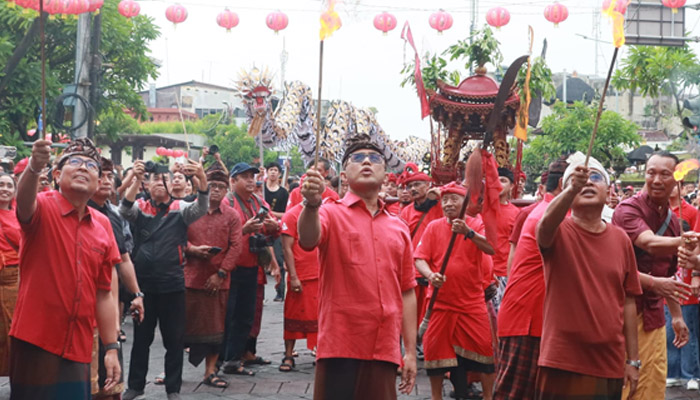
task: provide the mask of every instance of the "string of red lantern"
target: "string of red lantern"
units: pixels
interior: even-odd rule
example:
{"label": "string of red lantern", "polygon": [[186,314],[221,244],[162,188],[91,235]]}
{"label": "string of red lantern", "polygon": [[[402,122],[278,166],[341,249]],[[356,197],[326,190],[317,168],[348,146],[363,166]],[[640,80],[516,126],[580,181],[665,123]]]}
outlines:
{"label": "string of red lantern", "polygon": [[217,24],[227,30],[229,33],[231,29],[237,26],[239,22],[239,18],[237,14],[233,12],[226,8],[223,12],[219,13],[217,17]]}
{"label": "string of red lantern", "polygon": [[553,23],[555,27],[558,27],[558,24],[566,20],[568,16],[568,11],[567,7],[557,2],[556,2],[547,6],[544,11],[544,15],[547,20]]}
{"label": "string of red lantern", "polygon": [[442,32],[451,28],[453,24],[453,20],[452,16],[448,13],[441,9],[439,11],[432,14],[429,18],[429,23],[432,28],[438,31],[438,34],[442,34]]}
{"label": "string of red lantern", "polygon": [[187,9],[183,6],[179,4],[174,4],[167,7],[166,12],[166,18],[175,25],[183,22],[187,19],[188,15]]}
{"label": "string of red lantern", "polygon": [[375,17],[373,23],[375,28],[383,32],[386,37],[388,31],[395,29],[397,25],[397,21],[395,17],[391,14],[387,12],[383,12]]}
{"label": "string of red lantern", "polygon": [[127,18],[131,18],[139,15],[140,11],[140,5],[136,1],[132,0],[122,0],[118,6],[118,12],[123,16]]}
{"label": "string of red lantern", "polygon": [[[624,15],[625,14],[630,1],[631,0],[617,0],[615,4],[614,11],[619,12],[619,13]],[[602,10],[604,11],[608,10],[610,8],[611,2],[613,0],[605,0],[603,1]]]}
{"label": "string of red lantern", "polygon": [[509,23],[510,18],[510,14],[506,8],[500,7],[495,7],[488,10],[486,16],[486,20],[489,25],[494,27],[498,29],[503,26]]}
{"label": "string of red lantern", "polygon": [[273,30],[277,34],[281,30],[285,29],[288,25],[288,18],[286,14],[280,11],[276,11],[267,15],[266,20],[267,27]]}
{"label": "string of red lantern", "polygon": [[667,7],[672,9],[672,13],[677,13],[679,8],[683,7],[686,3],[686,0],[662,0],[662,4]]}

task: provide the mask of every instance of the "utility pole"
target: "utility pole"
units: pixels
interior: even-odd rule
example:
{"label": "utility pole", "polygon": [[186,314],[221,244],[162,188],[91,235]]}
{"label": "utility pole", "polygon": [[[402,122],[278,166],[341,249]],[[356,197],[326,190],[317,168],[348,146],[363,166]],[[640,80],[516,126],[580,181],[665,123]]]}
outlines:
{"label": "utility pole", "polygon": [[[470,36],[469,38],[470,46],[473,42],[473,37],[474,33],[476,30],[476,23],[478,11],[477,9],[478,7],[478,0],[471,0],[471,15]],[[473,70],[473,66],[470,65],[470,75],[473,75],[474,71]]]}
{"label": "utility pole", "polygon": [[[86,99],[90,98],[90,69],[91,59],[90,55],[91,19],[91,13],[85,13],[79,15],[77,27],[76,50],[75,75],[74,82],[76,86],[76,93]],[[81,102],[75,98],[73,114],[73,126],[77,126],[81,121],[89,119],[90,110],[85,108]],[[87,120],[81,127],[72,132],[73,138],[87,137],[89,124]]]}
{"label": "utility pole", "polygon": [[91,46],[90,82],[89,93],[90,95],[88,99],[93,111],[90,113],[88,121],[88,132],[87,134],[89,138],[94,138],[96,122],[95,124],[96,110],[100,95],[99,89],[102,72],[102,59],[100,51],[102,18],[102,13],[96,13],[93,19],[92,27]]}
{"label": "utility pole", "polygon": [[282,51],[280,55],[281,68],[281,72],[280,76],[281,82],[282,95],[283,99],[286,95],[285,74],[287,59],[288,61],[288,54],[286,51],[286,37],[283,37],[283,47]]}

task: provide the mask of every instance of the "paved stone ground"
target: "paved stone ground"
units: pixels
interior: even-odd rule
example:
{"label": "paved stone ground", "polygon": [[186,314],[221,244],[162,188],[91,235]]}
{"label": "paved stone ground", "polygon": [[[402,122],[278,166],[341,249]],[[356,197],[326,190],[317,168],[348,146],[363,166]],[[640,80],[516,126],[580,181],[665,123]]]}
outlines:
{"label": "paved stone ground", "polygon": [[[282,322],[283,314],[283,304],[272,301],[274,294],[273,283],[266,286],[266,296],[262,331],[258,340],[258,354],[273,361],[271,365],[251,368],[257,373],[252,377],[225,375],[230,385],[227,389],[222,390],[204,386],[196,387],[203,377],[204,369],[203,364],[196,368],[189,364],[185,354],[185,364],[183,372],[183,384],[181,392],[183,399],[203,400],[224,399],[246,400],[251,399],[312,399],[314,370],[312,356],[305,346],[305,342],[301,341],[296,347],[300,355],[297,361],[297,371],[288,373],[279,372],[277,368],[283,356]],[[144,399],[162,400],[166,399],[164,386],[154,385],[153,381],[156,375],[163,371],[164,353],[160,333],[156,329],[156,337],[150,353],[150,366]],[[410,395],[398,397],[402,399],[430,399],[430,384],[420,362],[416,388]],[[679,388],[674,388],[667,391],[666,399],[681,400],[700,399],[700,393],[689,392]],[[128,373],[128,364],[131,347],[131,338],[132,328],[130,320],[124,328],[129,338],[124,347],[125,361],[125,372]],[[9,398],[9,383],[7,378],[0,378],[0,400]],[[447,380],[443,390],[446,398],[451,386]],[[41,374],[41,369],[37,367],[37,373]]]}

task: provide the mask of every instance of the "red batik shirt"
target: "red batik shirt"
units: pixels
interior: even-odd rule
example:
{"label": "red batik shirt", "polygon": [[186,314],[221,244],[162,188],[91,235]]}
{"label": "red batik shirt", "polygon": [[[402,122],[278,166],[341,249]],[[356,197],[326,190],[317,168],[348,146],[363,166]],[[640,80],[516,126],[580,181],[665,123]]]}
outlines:
{"label": "red batik shirt", "polygon": [[56,190],[37,194],[36,209],[30,222],[22,224],[22,244],[20,254],[20,287],[10,334],[15,338],[35,345],[46,351],[72,361],[86,363],[91,361],[93,330],[96,325],[95,313],[97,290],[110,291],[113,266],[121,261],[109,219],[98,211],[87,207],[83,220],[78,220],[78,214],[73,205]]}
{"label": "red batik shirt", "polygon": [[343,199],[326,203],[320,208],[321,236],[318,246],[320,257],[319,328],[317,358],[346,358],[386,361],[399,365],[401,361],[400,341],[403,313],[403,293],[416,287],[411,241],[407,227],[399,218],[386,212],[383,201],[379,201],[380,209],[375,216],[370,215],[363,201],[355,194],[348,192]]}

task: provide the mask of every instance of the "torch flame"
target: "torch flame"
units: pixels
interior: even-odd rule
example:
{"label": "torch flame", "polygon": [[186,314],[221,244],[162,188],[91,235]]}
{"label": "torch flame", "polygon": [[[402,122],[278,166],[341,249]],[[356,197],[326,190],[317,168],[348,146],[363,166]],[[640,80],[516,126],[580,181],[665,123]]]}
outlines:
{"label": "torch flame", "polygon": [[321,24],[320,35],[320,40],[322,41],[331,36],[335,31],[339,29],[342,25],[339,15],[334,9],[335,4],[336,0],[329,0],[328,4],[328,8],[321,16],[320,20]]}
{"label": "torch flame", "polygon": [[689,159],[678,164],[675,168],[673,176],[676,181],[682,181],[688,173],[694,170],[700,169],[700,162],[696,159]]}
{"label": "torch flame", "polygon": [[625,8],[632,0],[612,0],[608,8],[603,10],[603,14],[611,18],[613,25],[613,42],[616,48],[619,48],[623,46],[625,42],[624,25],[624,15],[615,9],[618,3],[625,3]]}

